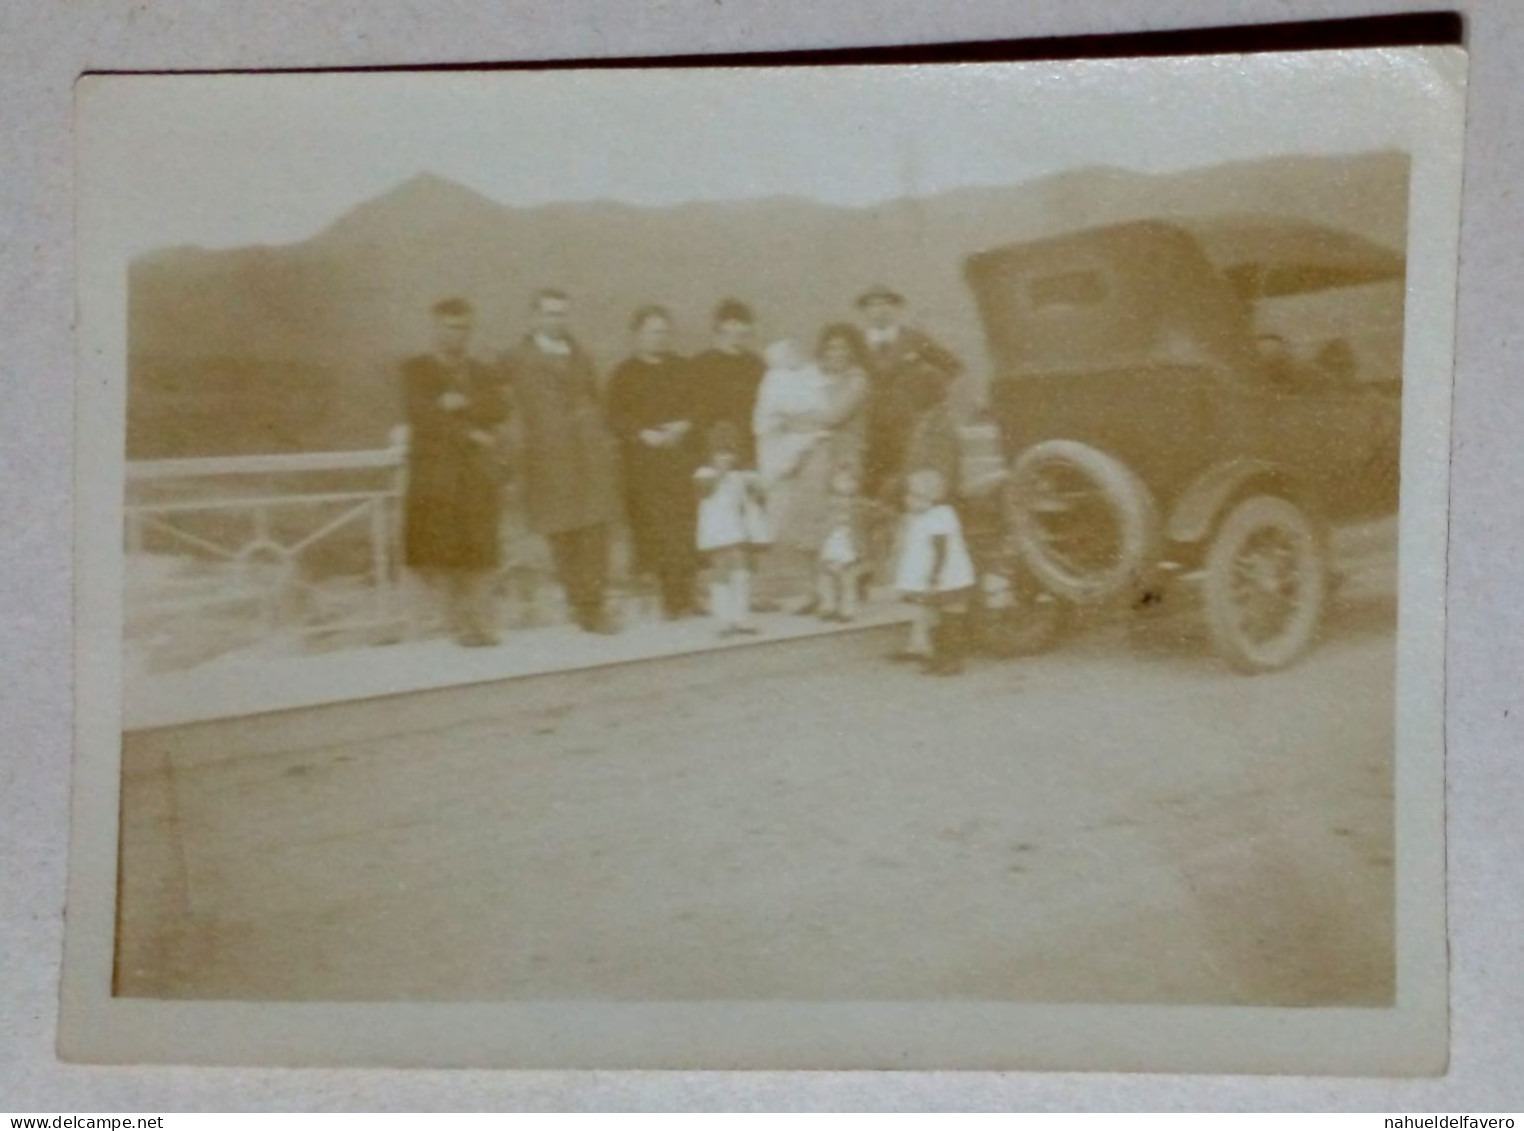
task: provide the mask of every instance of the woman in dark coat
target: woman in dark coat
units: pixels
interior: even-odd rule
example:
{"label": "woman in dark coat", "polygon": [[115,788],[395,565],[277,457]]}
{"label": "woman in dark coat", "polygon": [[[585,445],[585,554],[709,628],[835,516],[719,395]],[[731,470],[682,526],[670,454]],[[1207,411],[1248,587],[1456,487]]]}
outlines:
{"label": "woman in dark coat", "polygon": [[495,644],[489,605],[492,576],[499,563],[499,525],[502,479],[496,430],[508,413],[498,380],[489,368],[471,359],[465,351],[472,327],[472,308],[462,300],[447,300],[434,307],[436,347],[433,353],[412,357],[402,367],[404,400],[409,430],[408,473],[404,512],[404,562],[444,593],[453,631],[463,645]]}
{"label": "woman in dark coat", "polygon": [[696,402],[696,433],[701,439],[710,435],[717,424],[730,423],[740,438],[739,460],[742,468],[755,469],[756,459],[753,425],[757,395],[765,370],[763,360],[747,346],[756,322],[751,307],[735,299],[726,299],[716,307],[713,316],[713,346],[691,358],[689,363]]}
{"label": "woman in dark coat", "polygon": [[699,464],[692,384],[685,363],[668,349],[672,318],[664,308],[653,306],[640,308],[632,318],[633,353],[612,372],[604,394],[608,424],[619,441],[623,457],[627,508],[637,572],[655,574],[660,588],[664,614],[670,619],[696,614],[695,580],[698,569],[696,542],[696,502],[692,478]]}

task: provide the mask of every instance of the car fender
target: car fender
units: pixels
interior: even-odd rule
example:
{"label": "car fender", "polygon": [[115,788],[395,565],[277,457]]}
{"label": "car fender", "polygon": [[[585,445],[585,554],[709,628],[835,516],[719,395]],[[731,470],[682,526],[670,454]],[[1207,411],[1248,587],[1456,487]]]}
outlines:
{"label": "car fender", "polygon": [[1005,490],[1010,483],[1010,473],[1006,468],[1002,467],[994,470],[975,475],[966,475],[959,491],[960,496],[967,500],[976,501],[985,500]]}
{"label": "car fender", "polygon": [[1166,527],[1166,537],[1169,542],[1179,544],[1198,544],[1210,535],[1219,517],[1231,502],[1254,489],[1288,498],[1316,516],[1317,510],[1304,483],[1284,466],[1269,460],[1239,457],[1214,466],[1195,480],[1178,498],[1171,509]]}

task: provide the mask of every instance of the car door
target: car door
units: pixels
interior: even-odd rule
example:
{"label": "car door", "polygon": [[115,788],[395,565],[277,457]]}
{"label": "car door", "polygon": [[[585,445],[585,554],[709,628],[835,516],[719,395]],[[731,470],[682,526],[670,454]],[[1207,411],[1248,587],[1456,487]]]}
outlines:
{"label": "car door", "polygon": [[1369,384],[1329,379],[1315,372],[1301,371],[1291,375],[1270,376],[1263,372],[1250,374],[1242,383],[1242,404],[1236,428],[1244,452],[1286,468],[1315,498],[1324,518],[1335,523],[1384,514],[1396,510],[1400,398]]}

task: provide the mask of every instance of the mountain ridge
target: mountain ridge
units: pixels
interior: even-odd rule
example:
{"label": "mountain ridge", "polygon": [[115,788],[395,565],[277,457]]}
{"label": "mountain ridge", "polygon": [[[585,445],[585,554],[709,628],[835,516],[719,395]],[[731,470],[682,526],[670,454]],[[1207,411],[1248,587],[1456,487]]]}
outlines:
{"label": "mountain ridge", "polygon": [[[202,398],[205,419],[216,421],[215,402],[237,394],[247,405],[282,399],[282,382],[303,371],[328,387],[329,409],[310,427],[263,429],[289,446],[372,446],[400,415],[390,364],[427,344],[427,307],[444,294],[463,294],[478,305],[483,353],[503,349],[523,332],[527,299],[539,285],[558,285],[573,294],[577,332],[605,370],[622,355],[629,312],[647,301],[667,304],[677,316],[680,350],[701,349],[709,310],[721,298],[735,294],[757,307],[762,335],[810,338],[822,323],[851,316],[851,299],[868,283],[887,282],[911,297],[918,321],[969,360],[975,388],[984,375],[982,335],[960,273],[967,254],[997,244],[1128,219],[1267,213],[1328,224],[1400,249],[1405,243],[1408,160],[1401,152],[1377,151],[1332,157],[1293,155],[1170,173],[1139,173],[1108,166],[1082,167],[1008,186],[966,186],[860,206],[838,206],[790,195],[659,205],[574,201],[515,207],[434,173],[423,172],[345,212],[311,238],[293,244],[217,249],[161,248],[137,257],[129,267],[129,449],[173,456],[220,442],[245,451],[260,438],[188,440],[171,418]],[[229,375],[212,382],[196,375],[215,370]],[[264,387],[261,371],[285,375]]]}

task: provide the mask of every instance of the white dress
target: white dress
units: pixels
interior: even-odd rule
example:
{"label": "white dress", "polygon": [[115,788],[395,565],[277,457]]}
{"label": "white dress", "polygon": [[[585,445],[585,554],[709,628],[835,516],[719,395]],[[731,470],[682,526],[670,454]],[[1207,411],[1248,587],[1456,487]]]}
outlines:
{"label": "white dress", "polygon": [[[901,592],[918,594],[951,592],[969,588],[975,584],[975,572],[957,514],[951,506],[944,503],[910,516],[905,526],[904,540],[896,576],[896,586]],[[939,575],[933,578],[932,573],[936,561],[934,540],[940,536],[946,539],[945,555]]]}
{"label": "white dress", "polygon": [[699,502],[697,525],[697,549],[707,552],[738,547],[757,547],[769,544],[772,539],[767,513],[759,498],[760,482],[757,473],[732,469],[723,473],[706,466],[695,473],[695,478],[702,486],[713,486]]}

